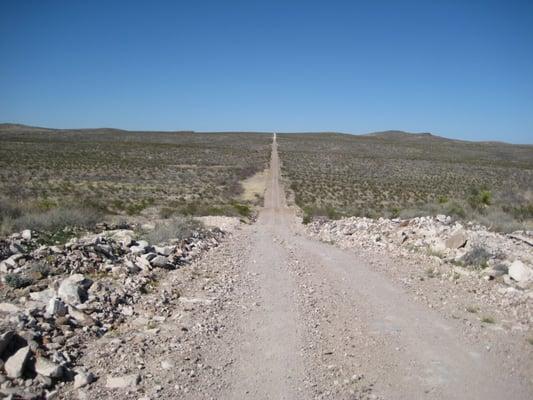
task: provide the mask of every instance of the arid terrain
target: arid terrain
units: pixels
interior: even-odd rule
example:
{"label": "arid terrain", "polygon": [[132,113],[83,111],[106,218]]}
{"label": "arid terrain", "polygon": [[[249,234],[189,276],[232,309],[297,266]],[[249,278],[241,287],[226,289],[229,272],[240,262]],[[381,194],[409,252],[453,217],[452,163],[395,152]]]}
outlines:
{"label": "arid terrain", "polygon": [[406,217],[443,214],[451,215],[457,218],[475,219],[500,230],[511,231],[520,228],[533,229],[533,146],[488,142],[472,142],[453,140],[427,134],[411,134],[403,132],[390,131],[366,135],[346,135],[333,133],[315,134],[294,134],[280,135],[280,156],[283,162],[283,173],[294,193],[296,202],[308,216],[321,215],[337,218],[344,216],[391,217]]}
{"label": "arid terrain", "polygon": [[[0,396],[15,398],[100,399],[528,399],[533,396],[533,233],[524,228],[531,222],[532,146],[451,142],[444,139],[391,134],[353,138],[331,134],[299,135],[162,133],[98,133],[50,132],[17,133],[12,127],[1,136],[2,187],[6,189],[5,202],[21,199],[17,216],[4,211],[5,226],[18,228],[0,239],[0,315]],[[21,226],[27,208],[48,222],[50,211],[84,195],[104,203],[107,198],[123,201],[131,193],[136,202],[151,196],[153,201],[136,214],[117,208],[101,210],[101,222],[66,235],[52,235],[37,226]],[[499,229],[474,222],[494,218],[499,211],[506,225],[521,229]],[[56,196],[55,179],[71,186]],[[181,196],[201,202],[167,205]],[[406,207],[414,208],[422,217],[401,216]],[[37,200],[54,203],[42,211],[31,203]],[[451,206],[463,208],[463,216],[445,212]],[[190,218],[211,213],[202,207],[217,207],[216,215]],[[131,188],[115,191],[131,179]],[[512,198],[503,209],[504,193]],[[422,214],[429,203],[436,208]],[[101,189],[96,196],[88,187]],[[122,156],[129,167],[119,165]]]}
{"label": "arid terrain", "polygon": [[[0,200],[5,208],[12,206],[10,223],[22,229],[25,221],[17,223],[17,217],[23,214],[36,216],[44,211],[57,208],[85,210],[88,217],[78,216],[82,221],[91,219],[94,214],[123,217],[143,215],[168,217],[174,214],[207,215],[248,215],[249,207],[262,199],[252,198],[241,202],[242,188],[239,182],[265,169],[268,163],[270,135],[237,133],[224,134],[183,132],[132,132],[108,129],[80,130],[57,130],[5,124],[0,126]],[[7,209],[0,217],[10,217]]]}

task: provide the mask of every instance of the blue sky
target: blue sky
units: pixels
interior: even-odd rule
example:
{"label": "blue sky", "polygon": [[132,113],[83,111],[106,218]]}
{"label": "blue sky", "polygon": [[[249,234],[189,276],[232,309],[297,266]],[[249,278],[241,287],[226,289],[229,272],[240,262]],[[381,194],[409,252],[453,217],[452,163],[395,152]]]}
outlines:
{"label": "blue sky", "polygon": [[428,131],[450,137],[478,140],[498,140],[533,143],[533,1],[524,1],[282,1],[86,1],[0,0],[0,121],[64,128],[109,126],[129,129],[196,130],[330,131],[358,133],[390,129]]}

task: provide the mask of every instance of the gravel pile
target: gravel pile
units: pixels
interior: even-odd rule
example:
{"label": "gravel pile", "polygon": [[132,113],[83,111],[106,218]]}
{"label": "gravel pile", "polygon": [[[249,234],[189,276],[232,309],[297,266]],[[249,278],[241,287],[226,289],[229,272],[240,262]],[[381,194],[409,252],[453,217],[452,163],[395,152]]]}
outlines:
{"label": "gravel pile", "polygon": [[[177,269],[193,260],[205,250],[218,246],[225,233],[218,228],[194,230],[187,239],[177,239],[158,244],[151,244],[144,240],[138,240],[132,227],[121,227],[115,230],[105,226],[101,232],[71,239],[63,245],[42,245],[42,234],[26,230],[0,241],[0,367],[0,396],[11,396],[15,398],[52,398],[60,386],[69,380],[78,388],[92,383],[97,377],[77,362],[83,354],[87,343],[117,329],[133,312],[134,306],[142,296],[154,290],[163,271]],[[121,385],[118,379],[109,385]]]}
{"label": "gravel pile", "polygon": [[386,252],[393,255],[409,257],[415,253],[426,257],[462,274],[476,274],[482,278],[505,284],[505,290],[525,299],[533,299],[533,231],[518,231],[507,235],[490,231],[486,227],[472,223],[464,225],[454,221],[448,216],[440,215],[435,217],[420,217],[406,220],[381,218],[375,219],[354,217],[337,220],[318,219],[308,225],[307,230],[310,235],[324,241],[334,243],[344,248],[360,247],[371,250]]}

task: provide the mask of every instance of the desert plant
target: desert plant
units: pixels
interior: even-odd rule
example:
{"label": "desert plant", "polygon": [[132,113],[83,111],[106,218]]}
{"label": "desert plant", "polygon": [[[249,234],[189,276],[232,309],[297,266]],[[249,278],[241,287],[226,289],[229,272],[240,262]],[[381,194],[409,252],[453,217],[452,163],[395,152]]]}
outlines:
{"label": "desert plant", "polygon": [[493,255],[483,247],[478,245],[474,247],[469,251],[461,258],[461,262],[465,265],[472,266],[478,268],[485,268],[488,266],[488,262]]}
{"label": "desert plant", "polygon": [[171,219],[158,224],[157,224],[153,230],[146,233],[143,236],[149,243],[156,244],[167,242],[173,239],[181,240],[191,236],[204,228],[202,222],[190,217],[176,217]]}
{"label": "desert plant", "polygon": [[74,208],[68,207],[59,207],[43,212],[33,211],[25,214],[16,219],[12,220],[11,225],[11,229],[16,230],[29,229],[39,231],[57,231],[66,227],[70,227],[89,228],[99,221],[101,217],[100,213],[91,209]]}
{"label": "desert plant", "polygon": [[9,286],[16,289],[23,288],[32,284],[33,283],[33,279],[27,276],[15,273],[11,273],[6,275],[5,276],[5,283]]}

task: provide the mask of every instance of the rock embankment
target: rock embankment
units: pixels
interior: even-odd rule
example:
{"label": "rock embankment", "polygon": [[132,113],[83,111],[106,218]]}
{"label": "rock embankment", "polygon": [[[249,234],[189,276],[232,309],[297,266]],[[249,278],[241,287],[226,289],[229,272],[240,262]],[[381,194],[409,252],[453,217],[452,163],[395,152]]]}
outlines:
{"label": "rock embankment", "polygon": [[[106,227],[102,232],[72,239],[63,245],[43,245],[38,233],[27,230],[0,241],[0,397],[9,396],[16,398],[52,398],[64,381],[73,381],[75,387],[87,386],[99,377],[78,362],[88,342],[116,329],[133,311],[133,307],[144,294],[154,290],[162,271],[176,269],[194,259],[203,251],[218,245],[225,233],[217,228],[195,230],[188,238],[156,244],[137,239],[132,227],[120,227],[128,229],[113,229]],[[122,384],[116,380],[109,385]]]}
{"label": "rock embankment", "polygon": [[481,278],[496,282],[495,286],[501,294],[511,294],[526,301],[533,300],[533,231],[519,231],[508,234],[493,232],[483,226],[472,223],[462,224],[454,221],[448,216],[440,215],[435,217],[420,217],[406,220],[381,218],[377,219],[354,217],[337,220],[318,219],[308,225],[307,230],[309,234],[323,241],[334,243],[344,248],[353,248],[360,247],[366,249],[386,252],[392,255],[410,257],[415,253],[449,268],[454,273],[477,275]]}

